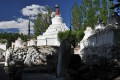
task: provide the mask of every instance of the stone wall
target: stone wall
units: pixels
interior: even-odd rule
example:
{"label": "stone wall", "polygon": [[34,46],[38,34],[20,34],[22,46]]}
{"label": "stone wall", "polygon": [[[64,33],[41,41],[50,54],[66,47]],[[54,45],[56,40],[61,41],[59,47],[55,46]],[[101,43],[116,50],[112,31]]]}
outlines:
{"label": "stone wall", "polygon": [[46,65],[47,55],[55,55],[57,52],[57,47],[55,48],[56,47],[45,46],[37,47],[33,46],[31,47],[19,48],[15,48],[14,50],[11,48],[10,48],[6,51],[5,62],[5,66],[7,66],[20,65],[20,64],[28,66],[37,65],[42,65],[40,64],[45,65]]}
{"label": "stone wall", "polygon": [[103,60],[110,61],[115,60],[115,59],[119,61],[120,57],[120,54],[117,53],[120,53],[120,49],[119,51],[120,45],[119,47],[120,43],[120,29],[107,29],[100,31],[96,31],[93,35],[89,36],[86,40],[81,41],[80,44],[81,46],[85,46],[80,50],[80,55],[84,61],[88,63],[89,64],[93,64],[97,63],[96,64]]}
{"label": "stone wall", "polygon": [[113,45],[115,42],[114,35],[117,33],[113,30],[103,30],[105,31],[100,31],[96,33],[89,37],[88,38],[88,39],[81,41],[82,45],[84,45],[86,47],[91,47],[104,46],[113,46]]}

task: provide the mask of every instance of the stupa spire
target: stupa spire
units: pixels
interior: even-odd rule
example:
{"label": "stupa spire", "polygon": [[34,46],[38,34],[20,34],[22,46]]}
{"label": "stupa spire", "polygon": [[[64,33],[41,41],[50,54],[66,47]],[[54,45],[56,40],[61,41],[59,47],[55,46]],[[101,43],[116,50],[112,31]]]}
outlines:
{"label": "stupa spire", "polygon": [[56,8],[56,12],[55,15],[60,15],[59,11],[59,7],[57,3],[55,7]]}

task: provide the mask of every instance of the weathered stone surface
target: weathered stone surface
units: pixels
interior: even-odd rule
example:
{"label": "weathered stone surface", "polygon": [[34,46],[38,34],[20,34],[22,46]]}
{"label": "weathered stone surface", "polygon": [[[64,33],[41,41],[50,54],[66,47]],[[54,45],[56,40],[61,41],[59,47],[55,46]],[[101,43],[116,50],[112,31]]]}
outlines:
{"label": "weathered stone surface", "polygon": [[[90,64],[96,64],[102,61],[102,60],[109,61],[116,59],[117,59],[119,63],[120,59],[119,61],[120,57],[120,55],[118,53],[120,52],[119,47],[120,49],[120,39],[119,34],[120,36],[120,30],[119,28],[115,28],[115,26],[112,27],[114,28],[106,28],[107,27],[109,26],[107,26],[105,28],[105,29],[98,30],[100,29],[94,30],[93,34],[86,38],[87,39],[82,38],[84,39],[80,42],[80,55],[82,59],[86,62]],[[87,33],[86,31],[85,35],[85,37]],[[88,32],[89,34],[89,31]]]}
{"label": "weathered stone surface", "polygon": [[37,65],[44,64],[45,66],[46,62],[47,55],[53,55],[57,52],[55,48],[51,47],[44,47],[46,46],[40,47],[36,47],[32,46],[34,47],[19,48],[15,48],[14,50],[11,48],[10,48],[6,51],[5,66],[8,66],[17,65],[17,63],[19,63],[23,64],[27,66]]}
{"label": "weathered stone surface", "polygon": [[[100,62],[105,61],[111,61],[116,59],[118,61],[117,64],[118,64],[120,57],[119,52],[120,52],[119,48],[120,48],[119,44],[120,46],[120,36],[119,38],[120,32],[120,28],[119,28],[120,26],[116,24],[120,24],[118,23],[118,19],[120,19],[120,17],[119,16],[111,15],[113,16],[109,16],[111,17],[109,18],[106,26],[104,26],[100,23],[99,22],[97,26],[96,24],[95,30],[93,31],[89,28],[90,29],[89,31],[87,27],[85,31],[85,35],[84,37],[80,42],[80,55],[82,59],[86,62],[90,64],[94,64],[99,63],[100,65]],[[87,34],[91,33],[90,34],[90,35]]]}
{"label": "weathered stone surface", "polygon": [[4,58],[5,54],[4,55],[5,50],[1,49],[0,50],[0,60]]}

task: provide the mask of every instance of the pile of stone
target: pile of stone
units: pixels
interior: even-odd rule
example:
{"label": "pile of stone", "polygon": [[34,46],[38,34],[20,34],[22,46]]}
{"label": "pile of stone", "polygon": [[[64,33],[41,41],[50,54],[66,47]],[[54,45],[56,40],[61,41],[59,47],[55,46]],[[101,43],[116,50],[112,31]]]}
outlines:
{"label": "pile of stone", "polygon": [[31,47],[20,48],[16,48],[14,49],[10,48],[6,51],[5,62],[5,66],[21,65],[31,66],[34,65],[42,65],[40,64],[46,65],[47,55],[53,55],[58,51],[56,49],[52,47],[45,46],[37,47],[33,46]]}
{"label": "pile of stone", "polygon": [[2,60],[4,58],[5,54],[4,55],[5,51],[6,50],[0,49],[0,60]]}

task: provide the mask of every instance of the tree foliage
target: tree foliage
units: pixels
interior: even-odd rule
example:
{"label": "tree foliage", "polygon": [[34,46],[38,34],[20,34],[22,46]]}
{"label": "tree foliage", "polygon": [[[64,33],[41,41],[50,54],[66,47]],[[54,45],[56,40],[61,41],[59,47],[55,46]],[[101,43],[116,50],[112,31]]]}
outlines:
{"label": "tree foliage", "polygon": [[36,20],[35,18],[33,29],[34,27],[34,35],[35,37],[42,34],[44,31],[45,33],[45,31],[51,23],[51,17],[52,9],[50,7],[46,6],[46,8],[48,12],[47,14],[42,14],[40,13],[38,14]]}
{"label": "tree foliage", "polygon": [[113,3],[113,2],[106,0],[82,0],[81,4],[78,5],[75,1],[75,3],[72,9],[72,24],[75,30],[79,30],[84,28],[85,30],[85,27],[89,26],[93,28],[99,18],[100,18],[106,23],[108,15],[109,15],[110,12],[111,14],[111,10],[109,10],[109,8]]}
{"label": "tree foliage", "polygon": [[[16,33],[0,33],[0,43],[7,43],[7,47],[10,47],[12,42],[15,42],[15,39],[16,41],[19,36],[23,41],[27,41],[27,35],[25,35],[21,33],[22,34]],[[4,40],[4,41],[3,42],[3,40]]]}
{"label": "tree foliage", "polygon": [[81,10],[77,3],[75,3],[72,10],[72,18],[73,16],[72,21],[72,25],[73,25],[75,30],[80,30],[80,27],[82,23],[82,18],[81,20],[82,16],[82,8]]}
{"label": "tree foliage", "polygon": [[[86,16],[87,16],[86,22],[87,26],[89,26],[93,27],[95,22],[95,16],[96,18],[95,13],[96,15],[95,10],[95,9],[92,5],[92,1],[89,0],[89,3],[86,3],[87,8],[87,12]],[[88,0],[86,0],[86,1],[87,1]]]}
{"label": "tree foliage", "polygon": [[[112,7],[113,5],[113,1],[110,1],[108,0],[109,4],[109,7]],[[110,15],[113,11],[112,8],[111,10],[110,8]]]}
{"label": "tree foliage", "polygon": [[76,43],[79,43],[80,41],[80,39],[81,41],[84,35],[84,30],[79,30],[81,31],[76,30],[72,30],[70,34],[70,31],[68,29],[68,31],[60,32],[58,34],[58,39],[60,42],[65,39],[69,37],[71,40],[72,38],[76,39]]}
{"label": "tree foliage", "polygon": [[106,10],[107,8],[107,1],[106,0],[102,0],[102,8],[100,10],[100,14],[102,20],[104,20],[102,21],[106,23],[108,15],[108,10]]}

